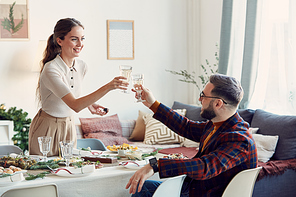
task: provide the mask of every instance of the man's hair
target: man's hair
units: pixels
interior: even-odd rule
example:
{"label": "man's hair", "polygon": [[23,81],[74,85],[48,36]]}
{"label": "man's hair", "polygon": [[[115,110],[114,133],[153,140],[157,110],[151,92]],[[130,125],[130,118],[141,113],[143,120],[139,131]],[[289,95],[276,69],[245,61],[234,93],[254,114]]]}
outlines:
{"label": "man's hair", "polygon": [[214,87],[211,92],[212,95],[215,96],[220,97],[226,101],[229,105],[237,107],[243,97],[243,89],[239,81],[233,77],[228,76],[220,74],[215,74],[210,76],[210,84],[211,82],[214,86]]}

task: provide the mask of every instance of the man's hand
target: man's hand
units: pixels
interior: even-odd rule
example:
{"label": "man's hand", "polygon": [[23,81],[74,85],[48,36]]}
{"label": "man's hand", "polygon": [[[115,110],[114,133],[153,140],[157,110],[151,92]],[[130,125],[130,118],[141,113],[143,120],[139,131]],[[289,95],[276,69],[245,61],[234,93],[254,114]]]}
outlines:
{"label": "man's hand", "polygon": [[142,168],[135,172],[135,173],[130,179],[127,185],[126,184],[126,189],[128,189],[130,187],[129,193],[131,194],[135,194],[138,186],[138,192],[140,192],[145,181],[154,174],[153,168],[148,164]]}
{"label": "man's hand", "polygon": [[[141,92],[141,95],[137,95],[137,92],[135,97],[135,98],[139,98],[139,96],[143,99],[141,100],[146,100],[142,103],[149,108],[151,107],[151,106],[156,100],[151,91],[143,86],[142,87],[142,84],[140,88],[144,91]],[[136,92],[133,88],[132,90],[134,92]]]}
{"label": "man's hand", "polygon": [[109,109],[104,107],[97,104],[93,104],[89,106],[88,107],[89,111],[93,114],[99,115],[102,116],[107,114],[109,110]]}

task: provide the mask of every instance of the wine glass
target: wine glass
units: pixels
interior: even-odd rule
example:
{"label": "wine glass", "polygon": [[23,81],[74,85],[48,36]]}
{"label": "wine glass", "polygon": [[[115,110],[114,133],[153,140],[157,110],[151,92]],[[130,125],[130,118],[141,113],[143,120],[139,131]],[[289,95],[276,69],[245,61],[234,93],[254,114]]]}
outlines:
{"label": "wine glass", "polygon": [[142,74],[133,74],[132,77],[132,82],[134,89],[135,90],[137,94],[136,93],[137,97],[136,95],[137,101],[135,102],[143,102],[146,100],[142,100],[141,96],[141,92],[143,91],[141,87],[142,84],[143,86],[144,80],[144,75]]}
{"label": "wine glass", "polygon": [[47,159],[47,155],[50,150],[51,144],[51,139],[52,139],[51,137],[43,136],[42,137],[38,137],[38,140],[40,151],[43,155],[43,161],[45,161],[46,163]]}
{"label": "wine glass", "polygon": [[65,140],[67,141],[63,141],[59,142],[62,156],[66,163],[66,167],[69,167],[70,161],[68,160],[70,160],[72,156],[73,146],[74,142],[73,141]]}
{"label": "wine glass", "polygon": [[[132,67],[130,66],[124,65],[120,65],[119,67],[120,71],[120,75],[127,78],[126,82],[129,82],[130,80],[131,73],[132,71]],[[124,93],[129,93],[125,90],[123,90]]]}

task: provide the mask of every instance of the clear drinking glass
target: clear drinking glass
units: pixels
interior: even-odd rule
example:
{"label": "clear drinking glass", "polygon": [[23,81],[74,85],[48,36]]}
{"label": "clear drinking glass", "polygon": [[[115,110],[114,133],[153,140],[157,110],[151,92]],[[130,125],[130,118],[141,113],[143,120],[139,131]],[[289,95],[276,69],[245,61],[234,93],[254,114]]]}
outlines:
{"label": "clear drinking glass", "polygon": [[143,102],[146,100],[142,100],[141,96],[141,92],[143,91],[141,87],[142,84],[143,86],[144,82],[144,75],[142,74],[133,74],[132,77],[132,82],[134,89],[135,90],[137,94],[136,93],[137,97],[136,95],[137,101],[135,102]]}
{"label": "clear drinking glass", "polygon": [[51,144],[51,139],[52,139],[51,137],[43,136],[42,137],[38,137],[38,140],[40,151],[43,155],[43,161],[45,161],[46,163],[47,159],[47,155],[50,150]]}
{"label": "clear drinking glass", "polygon": [[71,159],[73,150],[73,146],[74,142],[73,141],[65,140],[67,141],[63,141],[59,142],[62,156],[66,163],[66,167],[69,167],[70,162],[69,160]]}
{"label": "clear drinking glass", "polygon": [[[130,66],[124,65],[120,65],[119,67],[120,71],[120,75],[127,78],[126,82],[129,82],[130,80],[131,75],[132,71],[132,67]],[[125,90],[123,90],[124,93],[129,93]]]}

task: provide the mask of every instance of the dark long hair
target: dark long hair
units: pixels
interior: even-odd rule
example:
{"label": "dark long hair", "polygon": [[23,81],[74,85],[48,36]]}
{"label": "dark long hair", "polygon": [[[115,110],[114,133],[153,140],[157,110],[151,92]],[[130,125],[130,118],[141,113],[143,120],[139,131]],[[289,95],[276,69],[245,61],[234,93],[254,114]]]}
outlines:
{"label": "dark long hair", "polygon": [[[42,62],[40,70],[40,75],[43,70],[46,63],[54,59],[61,51],[61,46],[56,42],[57,38],[59,38],[64,41],[66,35],[71,31],[73,27],[78,26],[82,27],[84,30],[84,28],[80,21],[77,20],[73,18],[63,18],[65,19],[60,19],[56,24],[54,29],[54,33],[49,37],[47,41],[47,45],[43,55],[44,56],[41,62]],[[39,79],[36,91],[37,99],[38,97],[39,102],[41,101],[40,86],[40,77],[39,75]]]}

